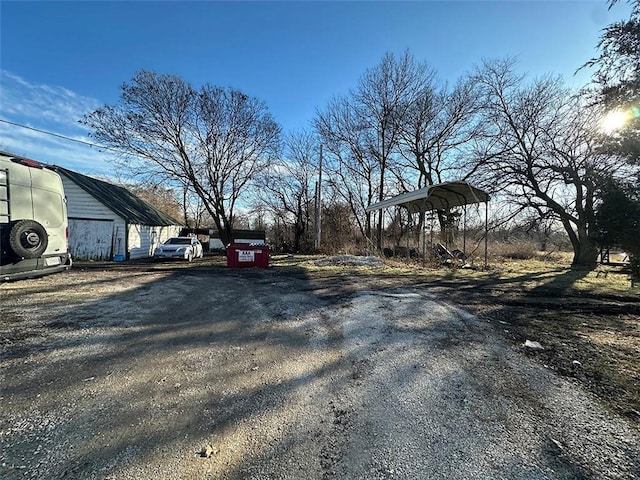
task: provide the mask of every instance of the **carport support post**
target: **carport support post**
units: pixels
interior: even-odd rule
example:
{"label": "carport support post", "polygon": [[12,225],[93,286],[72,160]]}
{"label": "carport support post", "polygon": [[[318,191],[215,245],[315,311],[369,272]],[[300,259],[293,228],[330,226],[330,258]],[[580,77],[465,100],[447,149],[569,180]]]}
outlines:
{"label": "carport support post", "polygon": [[421,208],[420,213],[421,218],[420,220],[422,227],[421,231],[422,237],[422,261],[424,267],[426,260],[426,227],[425,223],[426,219],[425,210]]}
{"label": "carport support post", "polygon": [[484,269],[486,270],[488,266],[488,202],[489,201],[485,202],[485,242],[484,263]]}
{"label": "carport support post", "polygon": [[466,226],[467,214],[466,203],[463,207],[463,253],[466,260]]}
{"label": "carport support post", "polygon": [[407,239],[406,260],[407,264],[409,263],[410,253],[409,255],[410,235],[410,229],[412,218],[412,213],[407,209],[408,214],[407,233]]}
{"label": "carport support post", "polygon": [[431,211],[430,218],[430,248],[433,249],[433,239],[434,231],[433,233],[434,221],[434,216],[433,211]]}

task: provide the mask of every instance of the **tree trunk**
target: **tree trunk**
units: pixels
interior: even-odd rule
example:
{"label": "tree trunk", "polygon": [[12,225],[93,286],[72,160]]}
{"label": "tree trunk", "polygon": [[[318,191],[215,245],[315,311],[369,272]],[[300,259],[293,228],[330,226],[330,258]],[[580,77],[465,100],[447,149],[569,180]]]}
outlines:
{"label": "tree trunk", "polygon": [[219,234],[221,240],[225,246],[233,242],[234,241],[233,236],[233,231],[232,224],[223,219],[222,224],[222,228],[219,227]]}
{"label": "tree trunk", "polygon": [[572,267],[583,267],[594,268],[597,262],[598,250],[594,245],[581,245],[579,249],[577,250],[574,249],[574,256],[572,262]]}
{"label": "tree trunk", "polygon": [[572,262],[572,267],[585,268],[595,268],[597,262],[598,250],[596,243],[584,232],[579,231],[575,244],[572,240],[574,254]]}
{"label": "tree trunk", "polygon": [[560,215],[560,219],[571,242],[574,254],[572,262],[572,268],[595,268],[598,254],[598,249],[595,241],[588,235],[587,226],[583,223],[576,228],[571,222],[568,215]]}
{"label": "tree trunk", "polygon": [[301,212],[295,225],[294,232],[294,252],[297,253],[301,251],[302,238],[305,234],[306,230],[305,226],[301,219]]}

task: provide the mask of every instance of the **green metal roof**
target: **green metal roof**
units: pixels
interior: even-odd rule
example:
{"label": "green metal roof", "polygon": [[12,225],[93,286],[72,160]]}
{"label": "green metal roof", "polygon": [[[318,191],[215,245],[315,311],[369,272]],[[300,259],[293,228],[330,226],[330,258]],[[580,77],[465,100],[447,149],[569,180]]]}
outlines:
{"label": "green metal roof", "polygon": [[68,170],[62,167],[55,166],[55,170],[68,178],[115,213],[129,223],[156,226],[182,225],[182,223],[147,203],[124,188]]}

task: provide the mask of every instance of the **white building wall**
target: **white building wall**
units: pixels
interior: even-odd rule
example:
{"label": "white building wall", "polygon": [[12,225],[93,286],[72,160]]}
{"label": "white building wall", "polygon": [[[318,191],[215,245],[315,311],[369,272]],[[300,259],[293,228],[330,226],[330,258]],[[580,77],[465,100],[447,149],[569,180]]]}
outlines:
{"label": "white building wall", "polygon": [[93,260],[108,260],[120,253],[124,255],[126,251],[126,224],[124,220],[76,184],[61,173],[67,204],[69,223],[69,249],[74,259]]}
{"label": "white building wall", "polygon": [[114,254],[114,246],[113,241],[114,229],[112,220],[90,220],[70,218],[68,223],[69,229],[69,250],[73,258],[77,260],[111,260]]}
{"label": "white building wall", "polygon": [[128,231],[128,253],[130,259],[147,258],[152,256],[155,248],[166,240],[171,237],[178,236],[182,227],[180,226],[154,226],[131,224]]}
{"label": "white building wall", "polygon": [[119,220],[124,223],[123,219],[76,184],[70,180],[62,173],[61,176],[63,180],[64,189],[67,202],[68,216],[75,218],[105,220]]}
{"label": "white building wall", "polygon": [[[133,224],[127,225],[124,219],[120,217],[67,177],[61,172],[66,199],[69,221],[69,246],[73,258],[85,260],[111,260],[115,257],[124,259],[128,258],[133,259],[151,257],[156,246],[170,237],[179,235],[182,226],[153,226]],[[109,255],[105,254],[108,245]],[[111,228],[108,227],[110,221]]]}

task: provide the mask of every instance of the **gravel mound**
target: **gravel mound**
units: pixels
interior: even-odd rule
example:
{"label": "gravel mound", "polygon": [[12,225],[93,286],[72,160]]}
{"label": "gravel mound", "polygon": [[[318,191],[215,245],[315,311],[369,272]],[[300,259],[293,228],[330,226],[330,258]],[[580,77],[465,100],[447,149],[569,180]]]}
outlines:
{"label": "gravel mound", "polygon": [[353,266],[376,267],[380,267],[384,266],[384,262],[379,257],[373,256],[338,255],[326,257],[313,262],[317,266]]}

